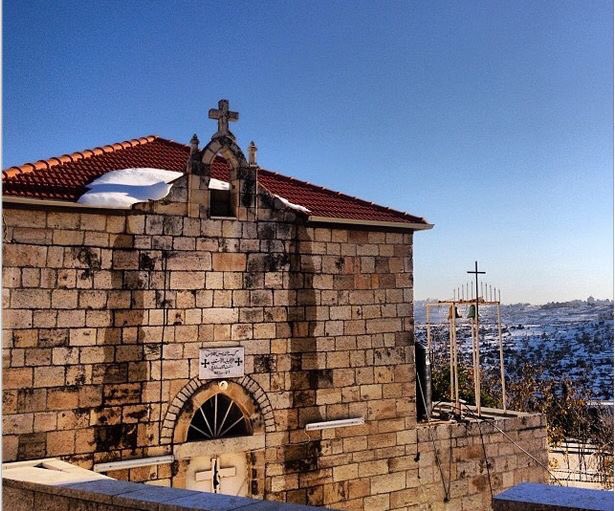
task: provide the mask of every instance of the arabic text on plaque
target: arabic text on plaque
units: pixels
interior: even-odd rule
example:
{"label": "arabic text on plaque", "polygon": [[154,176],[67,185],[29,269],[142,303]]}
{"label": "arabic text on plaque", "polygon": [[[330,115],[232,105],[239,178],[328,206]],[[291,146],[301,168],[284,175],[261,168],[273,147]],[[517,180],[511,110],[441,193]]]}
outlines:
{"label": "arabic text on plaque", "polygon": [[208,348],[200,350],[199,371],[199,378],[204,379],[231,378],[244,376],[244,347],[233,347],[231,348]]}

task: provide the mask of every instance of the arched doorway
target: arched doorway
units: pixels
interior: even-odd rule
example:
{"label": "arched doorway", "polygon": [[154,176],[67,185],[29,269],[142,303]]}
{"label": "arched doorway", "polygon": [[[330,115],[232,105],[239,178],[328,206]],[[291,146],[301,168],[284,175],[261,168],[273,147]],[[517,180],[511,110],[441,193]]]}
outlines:
{"label": "arched doorway", "polygon": [[174,454],[178,463],[177,472],[173,480],[173,486],[196,490],[241,496],[262,497],[262,470],[257,469],[264,457],[265,437],[262,417],[257,405],[248,392],[242,386],[230,381],[213,382],[201,387],[187,400],[178,416],[173,436]]}

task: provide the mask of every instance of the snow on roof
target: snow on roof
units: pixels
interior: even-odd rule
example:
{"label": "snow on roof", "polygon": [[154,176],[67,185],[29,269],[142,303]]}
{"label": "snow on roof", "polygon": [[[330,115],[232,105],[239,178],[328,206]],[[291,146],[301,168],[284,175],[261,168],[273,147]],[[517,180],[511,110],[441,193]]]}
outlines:
{"label": "snow on roof", "polygon": [[180,172],[151,168],[130,168],[119,170],[115,170],[102,175],[87,185],[88,191],[79,197],[78,202],[85,205],[99,207],[105,207],[115,209],[129,209],[136,203],[162,199],[167,196],[171,188],[170,183],[184,175]]}
{"label": "snow on roof", "polygon": [[274,197],[280,200],[285,206],[290,208],[296,210],[309,214],[310,210],[309,209],[305,207],[291,202],[287,199],[279,195],[274,194]]}
{"label": "snow on roof", "polygon": [[209,189],[220,190],[230,190],[230,183],[213,178],[210,178],[209,187]]}

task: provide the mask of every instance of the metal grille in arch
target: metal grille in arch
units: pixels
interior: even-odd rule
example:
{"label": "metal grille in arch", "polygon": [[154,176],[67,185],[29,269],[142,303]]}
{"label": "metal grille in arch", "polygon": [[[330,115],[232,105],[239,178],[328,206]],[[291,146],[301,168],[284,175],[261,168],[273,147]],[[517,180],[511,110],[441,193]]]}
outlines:
{"label": "metal grille in arch", "polygon": [[217,393],[206,401],[195,413],[190,424],[187,441],[197,441],[250,435],[252,434],[250,422],[248,418],[235,402],[225,394]]}

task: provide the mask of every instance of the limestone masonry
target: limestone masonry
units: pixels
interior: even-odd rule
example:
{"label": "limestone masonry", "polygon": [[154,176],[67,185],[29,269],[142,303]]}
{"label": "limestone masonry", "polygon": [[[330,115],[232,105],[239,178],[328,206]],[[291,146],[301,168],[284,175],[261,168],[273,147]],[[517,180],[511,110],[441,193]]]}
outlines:
{"label": "limestone masonry", "polygon": [[[259,184],[259,167],[246,161],[225,126],[202,151],[194,144],[184,176],[174,183],[169,197],[121,211],[12,200],[4,202],[3,295],[3,451],[4,461],[58,457],[89,469],[105,463],[162,457],[163,462],[124,468],[117,463],[103,473],[118,479],[168,486],[221,491],[236,478],[234,494],[355,510],[489,509],[492,494],[523,481],[543,482],[545,471],[490,425],[474,423],[417,424],[413,335],[412,242],[416,225],[383,226],[373,222],[316,222],[307,214],[284,203]],[[546,463],[546,434],[542,417],[521,414],[495,423],[525,449]],[[242,376],[200,379],[201,348],[243,347],[243,358],[235,366]],[[230,168],[229,217],[211,217],[210,166],[222,156]],[[363,417],[365,424],[305,432],[306,423]],[[237,416],[236,423],[227,435],[224,431]]]}

